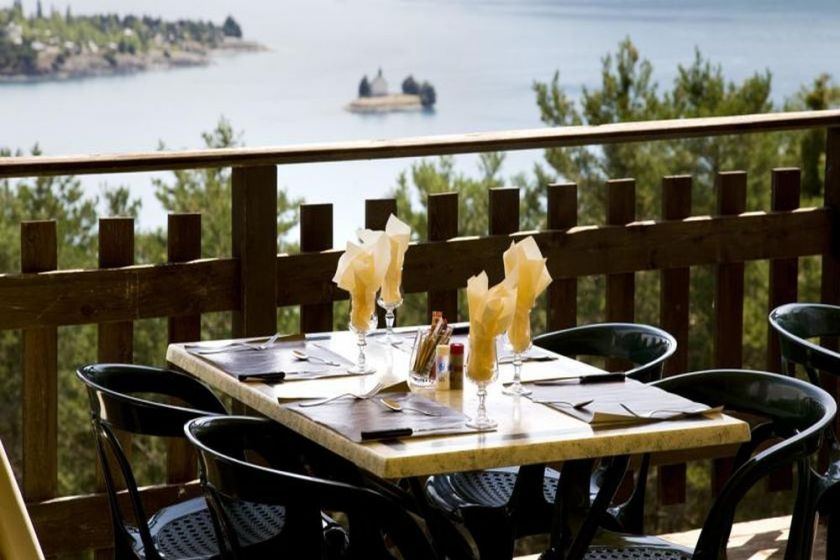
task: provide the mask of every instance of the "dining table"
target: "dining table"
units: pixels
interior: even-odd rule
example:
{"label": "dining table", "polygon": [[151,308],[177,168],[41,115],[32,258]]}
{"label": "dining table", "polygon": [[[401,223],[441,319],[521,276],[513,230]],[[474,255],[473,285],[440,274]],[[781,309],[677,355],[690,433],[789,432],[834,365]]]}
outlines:
{"label": "dining table", "polygon": [[[392,395],[412,395],[407,380],[414,328],[402,328],[391,341],[379,330],[367,336],[366,356],[376,371],[368,375],[341,375],[356,360],[357,338],[352,332],[333,332],[279,337],[276,348],[258,349],[254,346],[265,342],[266,338],[170,344],[166,356],[168,363],[341,457],[374,476],[388,480],[408,479],[417,481],[436,474],[525,465],[555,463],[591,465],[593,459],[682,450],[739,443],[750,439],[750,428],[746,422],[722,413],[635,423],[598,426],[531,398],[503,394],[502,386],[513,379],[513,368],[504,350],[499,353],[498,379],[488,387],[487,414],[499,424],[494,430],[442,434],[419,431],[410,436],[360,441],[310,413],[317,409],[347,410],[358,399],[339,398],[322,406],[303,409],[300,404],[345,394],[362,395],[375,386]],[[603,369],[535,347],[522,368],[523,383],[555,383],[577,388],[580,377],[605,375]],[[318,371],[316,360],[325,359],[340,364],[334,376],[298,379],[256,375],[243,381],[236,373],[237,360],[269,357],[261,352],[273,352],[281,361]],[[461,390],[412,389],[426,402],[434,402],[442,408],[471,417],[477,406],[476,386],[465,378]],[[399,414],[406,425],[423,425],[424,415],[408,410],[395,413],[382,406],[382,415]],[[568,535],[552,535],[553,554],[545,557],[561,558],[570,541]],[[291,352],[309,360],[296,360],[289,361]]]}

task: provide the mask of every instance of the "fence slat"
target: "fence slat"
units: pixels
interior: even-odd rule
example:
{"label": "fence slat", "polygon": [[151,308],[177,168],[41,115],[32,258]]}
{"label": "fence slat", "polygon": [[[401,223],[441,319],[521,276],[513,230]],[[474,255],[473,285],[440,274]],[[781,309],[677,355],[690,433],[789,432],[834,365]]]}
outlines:
{"label": "fence slat", "polygon": [[[167,232],[167,258],[170,263],[190,261],[201,257],[201,213],[184,213],[182,214],[169,214]],[[196,458],[188,442],[172,439],[167,442],[167,479],[169,483],[184,482],[196,478]],[[168,318],[168,338],[170,343],[185,342],[199,340],[201,333],[201,314]]]}
{"label": "fence slat", "polygon": [[[391,214],[397,216],[397,209],[396,200],[392,198],[386,198],[384,199],[367,199],[365,202],[365,228],[373,230],[384,230]],[[377,305],[378,328],[385,328],[385,310],[381,308]],[[399,312],[396,310],[395,315]]]}
{"label": "fence slat", "polygon": [[[633,322],[635,314],[635,273],[627,273],[606,275],[606,320],[610,322]],[[635,179],[619,179],[607,181],[607,225],[623,225],[635,220]]]}
{"label": "fence slat", "polygon": [[489,189],[489,203],[488,207],[489,217],[489,226],[488,230],[490,235],[507,235],[519,231],[519,187],[500,187]]}
{"label": "fence slat", "polygon": [[[831,235],[832,242],[830,250],[822,257],[821,298],[822,303],[833,305],[840,305],[840,241],[840,177],[840,128],[828,128],[826,135],[826,152],[824,190],[824,205],[831,211],[833,228]],[[840,399],[840,393],[835,375],[825,372],[820,372],[821,386],[832,393],[836,399]],[[821,337],[820,344],[835,351],[838,351],[838,337]],[[840,419],[835,418],[835,430],[840,429]]]}
{"label": "fence slat", "polygon": [[[300,244],[302,252],[318,252],[333,249],[333,204],[301,204],[300,209]],[[300,316],[300,329],[302,333],[330,331],[333,329],[333,307],[331,302],[301,305]]]}
{"label": "fence slat", "polygon": [[[577,323],[577,291],[578,283],[576,278],[566,278],[562,279],[554,279],[547,289],[547,330],[551,331],[574,327]],[[576,183],[557,183],[547,186],[547,230],[561,230],[575,227],[578,221],[577,188]]]}
{"label": "fence slat", "polygon": [[[99,268],[117,268],[134,264],[134,222],[133,218],[117,217],[99,219]],[[123,321],[106,322],[98,324],[98,345],[97,358],[99,362],[110,362],[131,363],[133,359],[133,321]]]}
{"label": "fence slat", "polygon": [[[445,241],[458,235],[459,225],[458,192],[453,192],[429,194],[427,201],[428,221],[427,234],[428,242]],[[440,310],[450,323],[458,320],[458,294],[457,289],[429,291],[427,299],[427,320],[431,320],[432,311]]]}
{"label": "fence slat", "polygon": [[[665,364],[663,374],[669,376],[688,371],[689,292],[690,282],[690,267],[664,269],[660,275],[660,326],[674,336],[677,341],[677,351]],[[662,182],[662,219],[667,220],[683,220],[691,215],[692,199],[691,195],[692,181],[691,176],[666,176]],[[660,503],[664,505],[684,503],[686,498],[686,464],[676,464],[659,467],[658,492]]]}
{"label": "fence slat", "polygon": [[273,165],[235,168],[232,173],[232,257],[239,259],[240,307],[233,314],[233,334],[237,337],[272,335],[277,329],[276,297],[277,291],[277,168]]}
{"label": "fence slat", "polygon": [[[490,188],[488,194],[489,198],[488,209],[488,231],[490,236],[505,236],[519,231],[519,189],[515,187]],[[491,284],[500,281],[503,277],[503,263],[500,251],[499,258],[489,258],[483,267],[489,277]],[[505,240],[505,245],[503,251],[509,246],[512,240]],[[473,271],[474,275],[482,269]]]}
{"label": "fence slat", "polygon": [[[771,259],[769,265],[769,279],[768,312],[780,305],[797,301],[798,259],[790,259]],[[799,207],[800,199],[800,170],[796,168],[777,168],[772,171],[771,194],[771,210],[776,211],[789,211]],[[782,372],[779,342],[776,333],[768,327],[767,331],[767,350],[766,363],[767,371]],[[793,470],[789,465],[771,473],[767,481],[767,490],[772,492],[791,489],[793,481]]]}
{"label": "fence slat", "polygon": [[[57,493],[58,475],[57,434],[57,330],[54,326],[23,330],[22,430],[23,488],[26,501],[37,501],[54,497]],[[21,268],[23,273],[36,273],[57,269],[57,242],[56,221],[50,221],[21,222]]]}
{"label": "fence slat", "polygon": [[[117,268],[134,264],[134,222],[133,218],[117,217],[109,217],[99,219],[99,268]],[[134,327],[132,321],[116,321],[98,324],[97,360],[101,363],[133,363],[133,341]],[[132,454],[132,437],[126,433],[117,433],[126,456],[130,461]],[[95,550],[94,559],[99,560],[107,560],[113,558],[113,550],[107,548]],[[105,490],[105,483],[100,464],[97,461],[96,487],[100,492]],[[123,481],[119,480],[114,482],[120,487],[124,487]]]}
{"label": "fence slat", "polygon": [[[798,263],[798,258],[770,259],[769,293],[768,312],[780,305],[797,301]],[[777,168],[772,171],[771,196],[771,210],[776,211],[790,211],[799,207],[800,199],[800,170],[796,168]],[[768,327],[766,365],[767,371],[776,372],[782,372],[778,336]]]}
{"label": "fence slat", "polygon": [[[714,366],[718,368],[738,368],[742,367],[743,350],[744,267],[744,263],[729,263],[716,266],[714,304],[715,312],[714,335]],[[716,179],[717,203],[717,214],[722,215],[738,214],[745,211],[747,178],[746,173],[741,171],[720,172]],[[731,460],[715,460],[713,467],[712,482],[712,491],[716,496],[730,475],[733,464]]]}

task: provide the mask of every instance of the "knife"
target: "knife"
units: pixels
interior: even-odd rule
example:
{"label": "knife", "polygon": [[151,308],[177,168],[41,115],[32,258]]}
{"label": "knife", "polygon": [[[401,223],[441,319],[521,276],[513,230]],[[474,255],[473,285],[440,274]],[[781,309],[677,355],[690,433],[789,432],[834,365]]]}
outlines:
{"label": "knife", "polygon": [[589,374],[585,375],[535,381],[531,382],[535,385],[552,385],[561,384],[564,382],[578,380],[579,384],[589,384],[615,382],[624,382],[626,379],[626,374],[622,372],[614,372],[616,373],[594,374]]}
{"label": "knife", "polygon": [[361,441],[381,440],[386,439],[395,439],[403,437],[410,437],[421,433],[430,432],[444,432],[451,430],[463,428],[464,424],[456,424],[458,425],[414,428],[409,427],[377,430],[361,431]]}

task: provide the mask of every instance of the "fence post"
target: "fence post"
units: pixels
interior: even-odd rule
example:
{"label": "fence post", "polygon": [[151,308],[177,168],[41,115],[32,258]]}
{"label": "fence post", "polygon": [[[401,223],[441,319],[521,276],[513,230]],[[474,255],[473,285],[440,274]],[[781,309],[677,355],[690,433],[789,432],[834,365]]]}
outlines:
{"label": "fence post", "polygon": [[[430,194],[427,200],[428,223],[427,236],[428,241],[444,241],[458,236],[459,225],[458,192],[446,192],[442,193]],[[427,306],[428,320],[431,320],[432,312],[436,310],[441,311],[448,321],[453,322],[458,321],[458,290],[449,290],[445,291],[428,291]]]}
{"label": "fence post", "polygon": [[250,337],[274,334],[277,328],[277,273],[277,170],[275,165],[266,166],[234,167],[232,173],[232,256],[240,261],[240,308],[233,313],[233,333],[235,337]]}
{"label": "fence post", "polygon": [[[316,252],[333,249],[333,204],[301,204],[300,209],[300,244],[301,252]],[[302,333],[332,331],[333,327],[333,306],[332,302],[302,305],[300,312],[300,329]]]}
{"label": "fence post", "polygon": [[[24,496],[29,503],[56,497],[58,482],[57,429],[57,327],[43,327],[23,330],[22,434],[23,484]],[[57,269],[57,244],[56,221],[43,221],[21,222],[21,272],[26,273],[38,273]]]}
{"label": "fence post", "polygon": [[[677,351],[664,365],[664,376],[674,375],[688,371],[689,292],[690,282],[690,268],[663,270],[660,275],[660,326],[674,336],[677,342]],[[690,176],[666,176],[662,182],[662,220],[683,220],[691,215],[692,198],[691,194],[692,180]],[[660,503],[666,505],[684,503],[686,498],[686,464],[678,464],[659,467],[658,494]]]}
{"label": "fence post", "polygon": [[[201,258],[201,214],[195,213],[168,214],[167,241],[167,259],[169,263],[184,262]],[[185,482],[196,478],[196,459],[187,441],[172,439],[168,441],[167,458],[167,478],[169,483]],[[169,343],[185,342],[199,340],[201,335],[201,314],[168,318],[168,335]]]}
{"label": "fence post", "polygon": [[[577,322],[577,278],[553,279],[547,290],[547,331],[558,330],[575,326]],[[547,192],[547,229],[552,230],[568,229],[576,226],[578,221],[577,188],[576,183],[556,183],[548,185]]]}
{"label": "fence post", "polygon": [[[384,199],[367,199],[365,202],[365,228],[373,230],[384,230],[391,214],[397,216],[397,207],[396,200],[392,198],[386,198]],[[376,305],[379,328],[385,328],[385,310]]]}

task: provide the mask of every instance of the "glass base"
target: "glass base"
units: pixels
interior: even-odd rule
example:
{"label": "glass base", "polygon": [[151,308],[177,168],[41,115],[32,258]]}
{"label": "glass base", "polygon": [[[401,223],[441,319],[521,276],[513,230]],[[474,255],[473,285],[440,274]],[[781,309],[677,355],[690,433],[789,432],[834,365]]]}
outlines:
{"label": "glass base", "polygon": [[495,429],[498,425],[498,422],[489,418],[485,417],[484,418],[478,417],[473,418],[468,418],[465,424],[468,427],[476,429],[480,431],[487,431]]}
{"label": "glass base", "polygon": [[529,395],[533,393],[533,391],[524,387],[521,383],[513,383],[508,386],[503,388],[502,392],[507,395],[520,396],[525,396]]}
{"label": "glass base", "polygon": [[357,364],[347,370],[348,373],[353,374],[372,374],[377,370],[373,367],[367,364],[365,367],[361,367]]}
{"label": "glass base", "polygon": [[411,372],[409,374],[408,382],[410,386],[420,388],[433,388],[437,385],[437,380],[427,375],[422,375]]}

